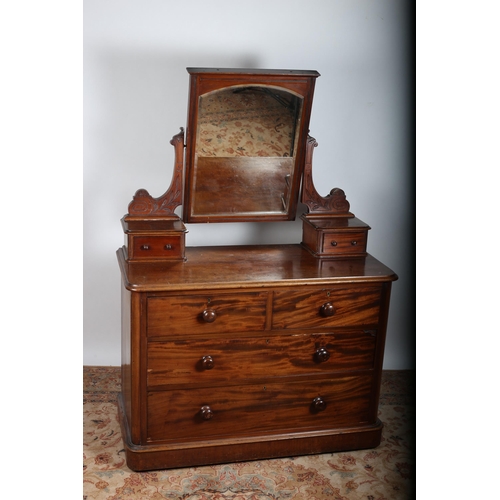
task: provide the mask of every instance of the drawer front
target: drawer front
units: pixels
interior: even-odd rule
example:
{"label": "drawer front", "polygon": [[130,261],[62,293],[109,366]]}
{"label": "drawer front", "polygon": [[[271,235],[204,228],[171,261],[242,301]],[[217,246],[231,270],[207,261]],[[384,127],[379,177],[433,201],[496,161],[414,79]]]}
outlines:
{"label": "drawer front", "polygon": [[177,384],[208,384],[232,382],[236,379],[240,380],[294,375],[294,376],[359,369],[369,369],[373,367],[376,337],[375,330],[368,331],[359,330],[327,334],[304,334],[270,337],[211,340],[180,340],[165,342],[150,342],[148,348],[148,387]]}
{"label": "drawer front", "polygon": [[149,297],[147,304],[147,328],[148,336],[162,336],[232,332],[259,331],[265,329],[266,317],[267,292],[260,293],[247,293],[224,295]]}
{"label": "drawer front", "polygon": [[178,259],[183,256],[184,250],[184,234],[180,235],[156,236],[130,236],[129,254],[129,258],[136,260]]}
{"label": "drawer front", "polygon": [[273,329],[328,328],[336,326],[350,326],[373,325],[378,324],[381,294],[381,287],[350,286],[343,288],[335,288],[309,291],[304,289],[278,291],[274,293],[273,310]]}
{"label": "drawer front", "polygon": [[367,375],[357,377],[296,383],[237,386],[153,392],[148,393],[148,441],[177,441],[181,439],[192,440],[228,436],[248,436],[274,432],[284,433],[292,431],[349,427],[369,422],[371,377]]}
{"label": "drawer front", "polygon": [[362,231],[358,232],[328,233],[324,234],[323,243],[323,252],[327,254],[344,254],[348,255],[366,252],[367,232]]}

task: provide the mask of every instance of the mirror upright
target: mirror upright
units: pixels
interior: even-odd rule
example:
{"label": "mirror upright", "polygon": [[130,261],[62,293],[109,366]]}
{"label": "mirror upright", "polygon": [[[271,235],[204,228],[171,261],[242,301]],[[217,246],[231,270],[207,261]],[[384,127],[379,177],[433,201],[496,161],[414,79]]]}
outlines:
{"label": "mirror upright", "polygon": [[[186,68],[190,76],[187,127],[172,138],[171,142],[175,149],[175,162],[171,185],[161,197],[155,199],[144,189],[137,190],[122,223],[127,238],[128,260],[185,260],[185,223],[280,221],[295,220],[299,200],[307,206],[308,214],[303,216],[303,244],[317,257],[341,253],[342,247],[332,248],[325,243],[325,234],[346,230],[366,233],[368,227],[353,217],[343,191],[335,187],[325,198],[319,195],[312,181],[312,152],[317,143],[308,135],[315,82],[319,75],[318,71],[290,70]],[[365,253],[365,236],[355,252],[361,255]],[[182,219],[174,212],[181,204],[183,208]],[[346,251],[351,255],[354,251],[350,246]]]}

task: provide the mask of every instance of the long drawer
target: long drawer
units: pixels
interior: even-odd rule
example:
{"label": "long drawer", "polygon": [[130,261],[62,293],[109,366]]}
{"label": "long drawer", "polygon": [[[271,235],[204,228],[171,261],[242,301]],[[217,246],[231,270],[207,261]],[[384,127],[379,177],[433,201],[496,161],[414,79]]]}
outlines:
{"label": "long drawer", "polygon": [[350,326],[373,325],[377,324],[379,320],[381,293],[381,286],[352,286],[308,290],[303,288],[279,291],[274,292],[272,328],[277,329],[291,329],[345,327]]}
{"label": "long drawer", "polygon": [[288,383],[276,383],[164,391],[153,391],[148,393],[147,422],[147,434],[149,442],[206,439],[233,435],[248,436],[276,432],[283,433],[295,431],[349,427],[367,423],[376,418],[369,415],[372,378],[368,375],[336,379]]}
{"label": "long drawer", "polygon": [[257,331],[265,329],[266,319],[267,292],[243,293],[189,296],[179,295],[160,297],[149,297],[147,303],[147,333],[149,337],[172,335],[183,335],[195,332],[203,334],[216,333],[228,331],[234,332]]}
{"label": "long drawer", "polygon": [[221,339],[178,340],[149,342],[148,353],[147,377],[149,387],[156,387],[164,385],[191,384],[236,383],[242,379],[296,376],[359,369],[369,369],[373,367],[376,338],[376,330],[366,331],[359,329],[325,334],[298,334],[260,337]]}

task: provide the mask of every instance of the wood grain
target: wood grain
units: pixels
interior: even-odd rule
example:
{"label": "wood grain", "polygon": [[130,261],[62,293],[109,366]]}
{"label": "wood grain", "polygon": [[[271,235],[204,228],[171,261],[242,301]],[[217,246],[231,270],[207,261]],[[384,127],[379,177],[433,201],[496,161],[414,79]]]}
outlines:
{"label": "wood grain", "polygon": [[322,285],[329,286],[342,283],[394,281],[398,278],[395,273],[370,255],[354,259],[323,260],[315,258],[309,251],[299,245],[286,245],[194,247],[185,249],[187,261],[157,262],[126,262],[126,251],[122,248],[116,251],[127,289],[138,291],[158,292],[209,289],[237,289],[261,287],[285,287],[293,285]]}
{"label": "wood grain", "polygon": [[[242,436],[277,431],[281,432],[348,426],[367,423],[372,419],[374,424],[377,418],[368,414],[370,398],[371,375],[318,381],[278,383],[271,381],[264,385],[253,385],[176,390],[165,392],[150,392],[148,396],[148,441],[178,440],[208,438],[218,436]],[[312,401],[319,396],[323,397],[327,406],[324,411],[316,412],[312,409]],[[200,410],[203,405],[209,405],[215,415],[211,420],[205,421],[201,418]]]}
{"label": "wood grain", "polygon": [[[333,286],[317,290],[298,288],[293,290],[279,291],[274,293],[273,314],[273,329],[327,328],[337,326],[376,325],[379,319],[379,311],[381,295],[381,286],[363,286],[337,287]],[[332,304],[334,309],[333,316],[326,317],[321,314],[321,307],[327,303]]]}
{"label": "wood grain", "polygon": [[[242,293],[237,295],[219,294],[221,293],[192,296],[181,296],[153,297],[149,298],[147,303],[148,315],[148,337],[167,335],[182,335],[196,331],[200,334],[211,334],[224,331],[240,332],[244,331],[263,330],[265,326],[266,316],[267,292],[259,293]],[[208,309],[214,312],[216,318],[211,322],[206,322],[203,318],[203,312]]]}
{"label": "wood grain", "polygon": [[[355,330],[324,334],[310,334],[306,333],[263,337],[239,337],[235,335],[228,335],[228,339],[210,339],[175,340],[167,342],[150,342],[148,349],[148,388],[154,388],[181,384],[196,386],[224,384],[237,385],[257,379],[268,380],[271,372],[274,377],[303,377],[320,374],[341,372],[348,370],[364,370],[373,368],[376,337],[376,331]],[[319,348],[325,348],[329,354],[328,360],[322,362],[317,359],[316,353]],[[204,369],[202,359],[209,354],[213,360],[213,369]]]}

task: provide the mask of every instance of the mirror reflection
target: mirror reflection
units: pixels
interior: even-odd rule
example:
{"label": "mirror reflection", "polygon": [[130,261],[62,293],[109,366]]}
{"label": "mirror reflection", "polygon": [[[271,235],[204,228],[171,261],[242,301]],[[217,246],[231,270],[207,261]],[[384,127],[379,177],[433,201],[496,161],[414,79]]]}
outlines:
{"label": "mirror reflection", "polygon": [[290,197],[289,188],[293,175],[299,127],[299,119],[302,109],[302,98],[288,91],[270,86],[245,86],[224,88],[199,97],[193,183],[193,196],[192,214],[215,214],[282,213],[287,211]]}

